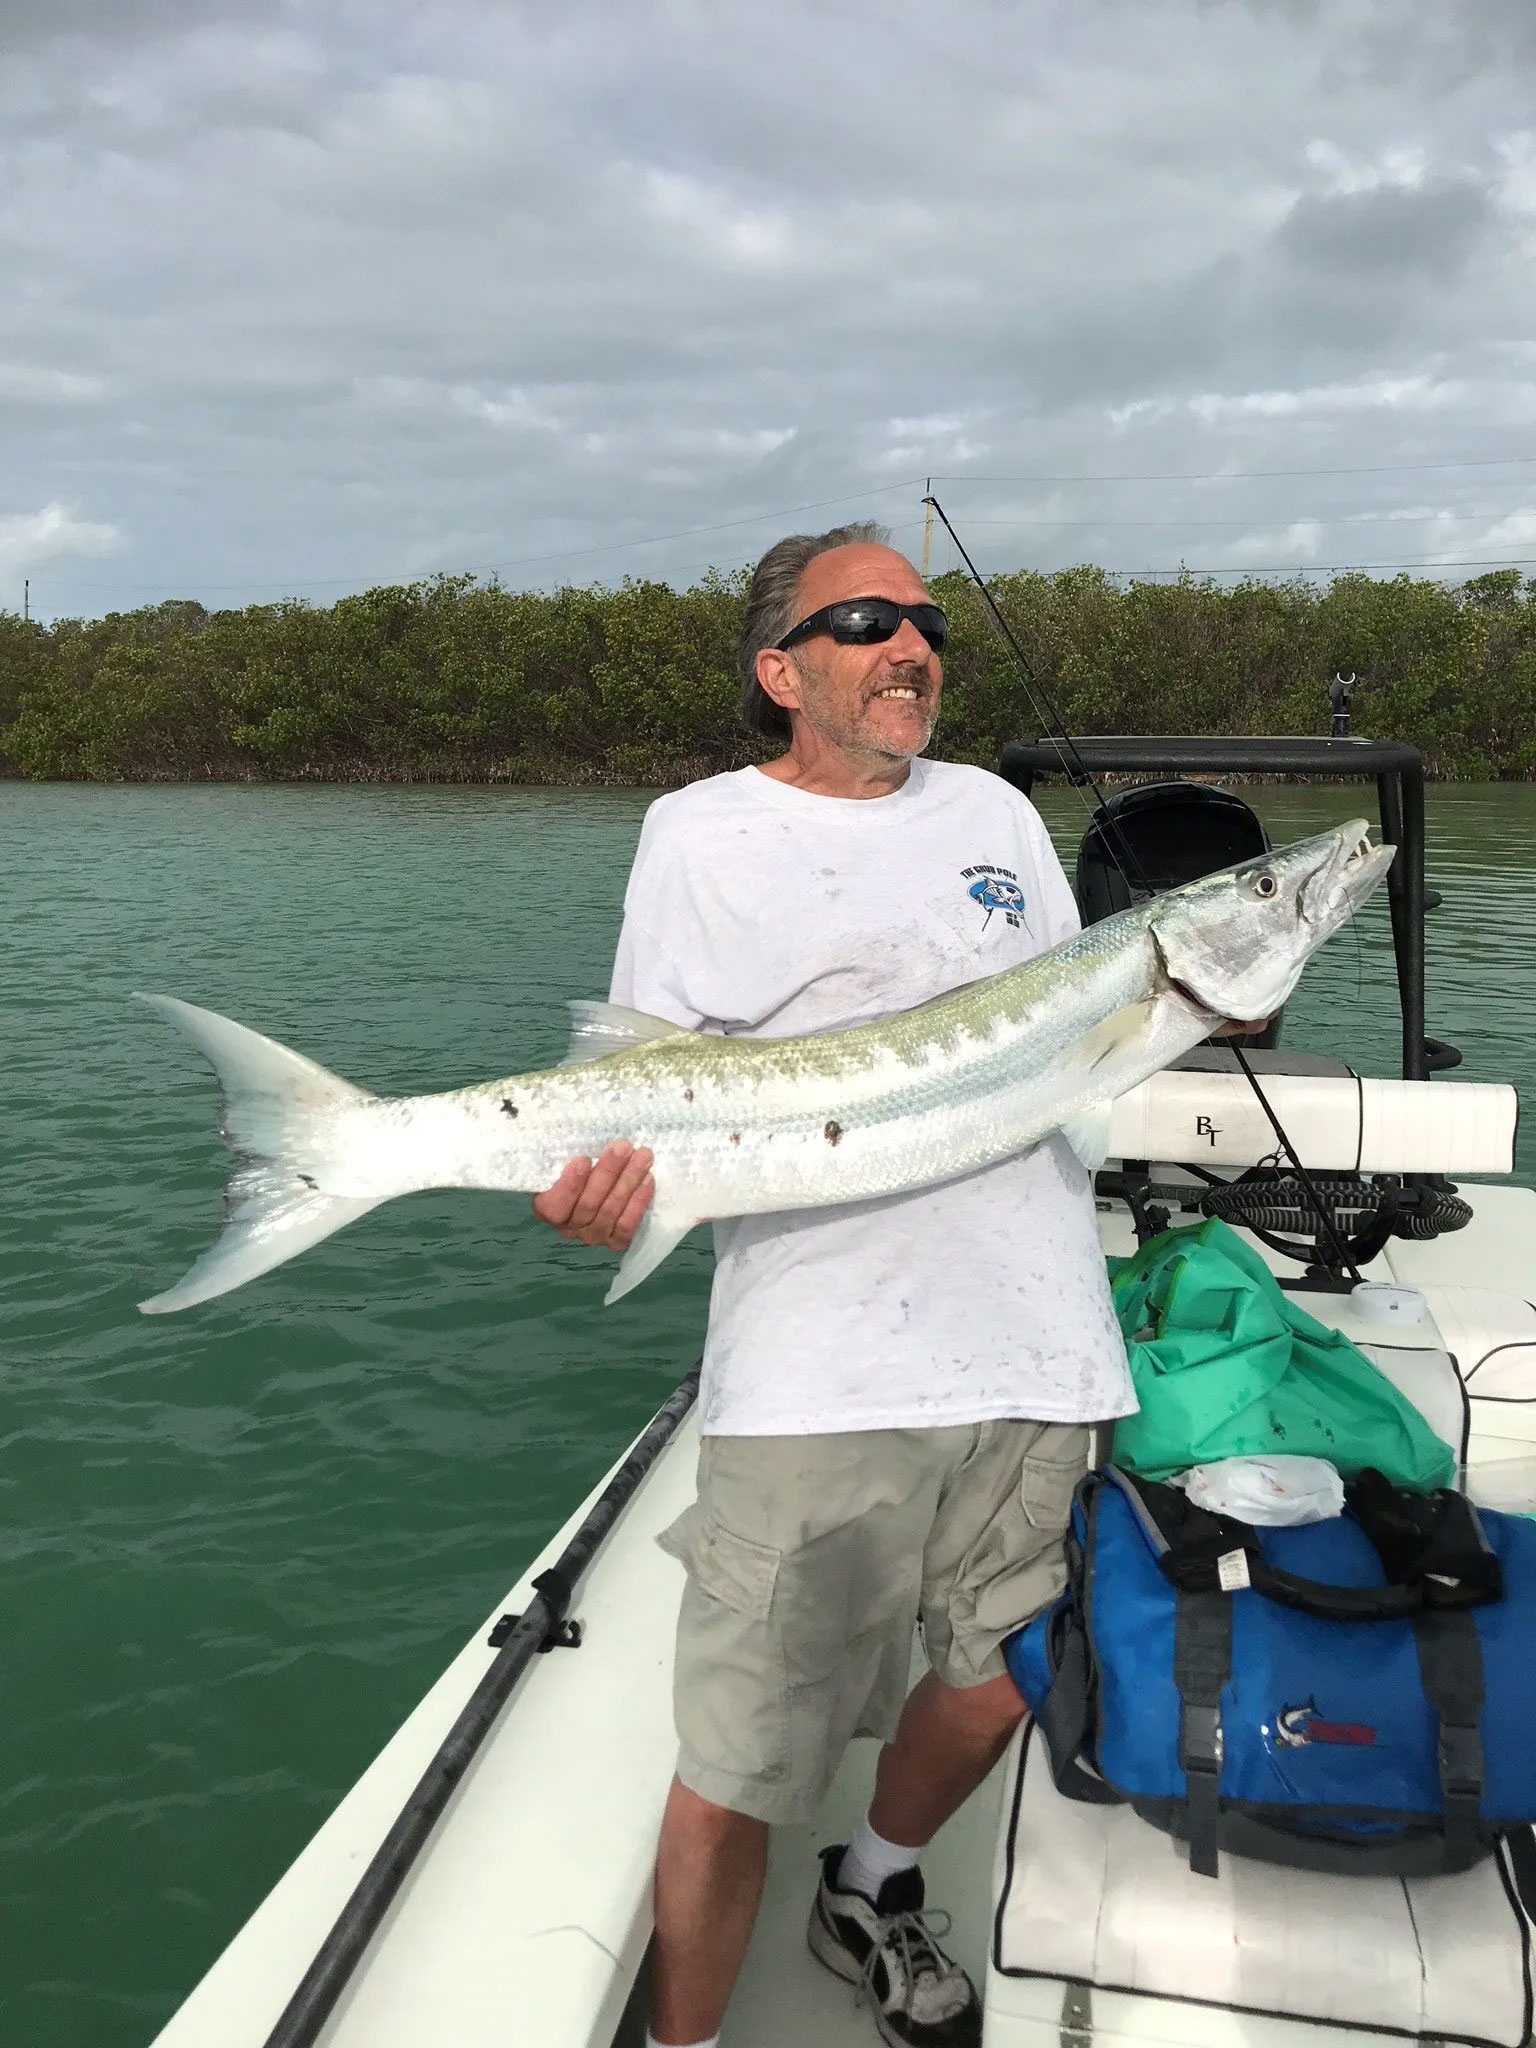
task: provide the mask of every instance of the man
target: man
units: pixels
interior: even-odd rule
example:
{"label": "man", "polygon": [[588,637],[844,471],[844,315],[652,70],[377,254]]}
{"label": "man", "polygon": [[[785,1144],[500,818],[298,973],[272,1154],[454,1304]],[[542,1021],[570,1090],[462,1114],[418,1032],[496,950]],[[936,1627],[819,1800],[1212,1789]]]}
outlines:
{"label": "man", "polygon": [[[869,1814],[848,1845],[825,1850],[808,1933],[815,1955],[846,1980],[869,1983],[884,2040],[949,2048],[981,2040],[975,1987],[926,1929],[918,1852],[990,1771],[1023,1713],[998,1645],[1061,1589],[1062,1536],[1093,1423],[1134,1409],[1123,1344],[1110,1306],[1088,1177],[1059,1137],[1027,1155],[914,1195],[716,1225],[717,1263],[701,1387],[699,1501],[660,1539],[686,1566],[674,1693],[681,1750],[657,1851],[652,2044],[704,2048],[714,2043],[758,1910],[770,1825],[812,1819],[851,1735],[885,1737]],[[780,541],[755,570],[742,633],[743,712],[754,727],[789,739],[778,760],[665,795],[648,812],[626,898],[611,999],[694,1028],[778,1037],[864,1024],[1025,961],[1078,929],[1074,900],[1038,815],[1023,797],[983,770],[922,762],[940,703],[946,623],[910,564],[864,525]],[[616,1142],[595,1162],[574,1160],[534,1210],[568,1237],[621,1250],[651,1195],[649,1154]],[[920,1618],[929,1671],[906,1698],[914,1620]]]}

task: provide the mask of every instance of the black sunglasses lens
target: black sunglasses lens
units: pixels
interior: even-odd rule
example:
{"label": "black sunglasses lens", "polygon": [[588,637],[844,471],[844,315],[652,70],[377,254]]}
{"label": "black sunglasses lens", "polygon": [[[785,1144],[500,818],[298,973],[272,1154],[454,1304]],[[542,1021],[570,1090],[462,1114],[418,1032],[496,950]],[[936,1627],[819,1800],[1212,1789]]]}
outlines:
{"label": "black sunglasses lens", "polygon": [[861,599],[837,603],[830,607],[830,626],[834,640],[843,645],[874,645],[890,639],[900,627],[901,607],[893,601],[882,599]]}
{"label": "black sunglasses lens", "polygon": [[870,598],[840,602],[829,607],[829,623],[833,638],[843,645],[875,645],[891,639],[898,631],[903,617],[909,618],[934,652],[942,652],[947,642],[949,622],[941,608],[930,603],[903,607],[892,600]]}
{"label": "black sunglasses lens", "polygon": [[933,605],[919,605],[908,608],[908,616],[935,653],[942,653],[947,643],[948,635],[948,622],[945,614],[940,607]]}

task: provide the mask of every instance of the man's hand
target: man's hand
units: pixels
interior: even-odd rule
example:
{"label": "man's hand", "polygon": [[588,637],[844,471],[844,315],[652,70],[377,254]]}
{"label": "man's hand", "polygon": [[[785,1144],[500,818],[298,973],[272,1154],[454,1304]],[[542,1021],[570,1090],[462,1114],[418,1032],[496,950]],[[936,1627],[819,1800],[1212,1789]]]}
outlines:
{"label": "man's hand", "polygon": [[1263,1031],[1272,1020],[1267,1018],[1247,1022],[1228,1019],[1219,1024],[1210,1035],[1216,1038],[1226,1038],[1252,1035]]}
{"label": "man's hand", "polygon": [[621,1251],[626,1250],[654,1193],[651,1152],[621,1140],[609,1143],[595,1163],[584,1156],[571,1159],[552,1188],[532,1198],[533,1213],[569,1240]]}

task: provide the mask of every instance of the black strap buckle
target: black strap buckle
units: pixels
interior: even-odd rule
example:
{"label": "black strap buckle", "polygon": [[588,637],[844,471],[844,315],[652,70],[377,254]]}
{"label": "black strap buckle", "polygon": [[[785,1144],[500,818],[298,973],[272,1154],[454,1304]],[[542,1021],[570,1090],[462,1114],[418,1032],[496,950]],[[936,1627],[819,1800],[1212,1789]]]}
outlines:
{"label": "black strap buckle", "polygon": [[1223,1755],[1223,1740],[1219,1707],[1195,1704],[1185,1701],[1182,1707],[1180,1726],[1180,1764],[1186,1773],[1198,1773],[1219,1777]]}
{"label": "black strap buckle", "polygon": [[1480,1803],[1484,1787],[1483,1755],[1479,1728],[1442,1723],[1439,1731],[1437,1761],[1440,1784],[1447,1800],[1469,1800],[1475,1805]]}

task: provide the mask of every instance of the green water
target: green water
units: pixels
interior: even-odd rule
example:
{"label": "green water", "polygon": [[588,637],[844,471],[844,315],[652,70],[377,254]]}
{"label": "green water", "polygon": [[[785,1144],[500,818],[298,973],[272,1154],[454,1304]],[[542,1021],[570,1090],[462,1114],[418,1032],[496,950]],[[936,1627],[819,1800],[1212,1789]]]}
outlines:
{"label": "green water", "polygon": [[[237,1016],[382,1092],[443,1088],[556,1058],[565,996],[602,993],[643,793],[355,789],[101,789],[0,784],[0,870],[5,876],[5,1203],[0,1215],[0,1543],[3,1547],[0,2040],[38,2048],[129,2048],[148,2039],[465,1636],[694,1356],[703,1326],[709,1255],[690,1243],[639,1293],[605,1314],[602,1261],[537,1229],[520,1198],[428,1195],[395,1204],[235,1297],[169,1320],[138,1318],[133,1303],[179,1274],[212,1233],[223,1174],[211,1083],[193,1052],[125,998],[132,987],[167,990]],[[1536,1101],[1529,1017],[1536,998],[1536,787],[1454,788],[1431,793],[1431,879],[1448,900],[1431,921],[1430,1030],[1463,1046],[1466,1078],[1513,1079]],[[1397,1042],[1384,916],[1379,907],[1312,966],[1289,1014],[1290,1042],[1338,1050],[1370,1071],[1393,1072]],[[1370,806],[1365,792],[1262,791],[1256,799],[1280,838]],[[1082,828],[1076,800],[1055,794],[1045,808],[1064,847]],[[1536,1180],[1529,1118],[1520,1173]]]}

